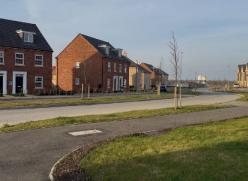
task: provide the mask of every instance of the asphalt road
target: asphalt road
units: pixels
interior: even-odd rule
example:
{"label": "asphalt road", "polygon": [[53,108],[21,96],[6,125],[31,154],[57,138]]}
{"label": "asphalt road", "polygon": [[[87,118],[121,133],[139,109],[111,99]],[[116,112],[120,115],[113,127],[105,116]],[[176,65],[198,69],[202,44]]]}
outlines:
{"label": "asphalt road", "polygon": [[[0,126],[4,124],[14,124],[22,122],[33,121],[53,118],[60,117],[65,117],[85,115],[100,114],[104,114],[129,111],[135,110],[152,109],[165,108],[172,107],[174,103],[173,99],[166,99],[164,100],[160,100],[142,101],[136,102],[116,103],[108,104],[86,105],[74,106],[56,107],[42,108],[22,109],[0,110]],[[223,103],[233,101],[240,97],[239,95],[231,94],[226,94],[220,93],[222,94],[204,95],[183,98],[183,105],[203,105]]]}
{"label": "asphalt road", "polygon": [[[161,130],[179,127],[187,125],[204,123],[213,121],[217,121],[244,116],[248,116],[248,111],[247,107],[234,107],[222,109],[214,110],[165,116],[149,118],[121,121],[106,122],[100,123],[75,125],[51,128],[42,129],[19,132],[0,134],[0,180],[7,181],[48,181],[48,175],[53,164],[61,157],[67,153],[81,146],[116,137],[141,132],[157,130]],[[103,132],[102,133],[93,135],[74,137],[67,133],[74,131],[88,130],[90,129],[97,129]]]}

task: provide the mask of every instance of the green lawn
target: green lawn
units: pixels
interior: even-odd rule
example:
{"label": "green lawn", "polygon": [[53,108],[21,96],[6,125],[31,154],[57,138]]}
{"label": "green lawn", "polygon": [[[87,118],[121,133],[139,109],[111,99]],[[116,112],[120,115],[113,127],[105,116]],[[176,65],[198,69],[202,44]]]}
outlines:
{"label": "green lawn", "polygon": [[242,97],[238,100],[244,101],[248,101],[248,93],[246,92],[247,93],[242,93]]}
{"label": "green lawn", "polygon": [[7,108],[28,107],[40,107],[59,106],[78,105],[89,104],[110,103],[119,102],[123,102],[142,101],[149,100],[168,99],[173,98],[173,94],[169,93],[164,93],[160,95],[161,96],[155,94],[139,95],[132,95],[114,96],[104,97],[84,98],[85,99],[77,98],[59,98],[41,99],[37,99],[17,100],[5,101],[0,99],[0,109],[3,108]]}
{"label": "green lawn", "polygon": [[248,118],[241,118],[243,119],[232,120],[216,123],[212,123],[203,125],[180,128],[163,135],[150,137],[147,136],[122,138],[108,144],[103,145],[90,152],[81,162],[81,168],[85,169],[87,174],[97,181],[104,180],[109,181],[113,180],[124,181],[158,181],[162,180],[191,181],[233,180],[244,181],[248,179]]}
{"label": "green lawn", "polygon": [[142,110],[111,114],[97,115],[92,115],[73,117],[63,117],[45,120],[27,122],[25,123],[21,123],[14,125],[5,125],[2,127],[0,127],[0,133],[2,132],[6,132],[17,131],[35,129],[39,128],[43,128],[59,126],[74,124],[87,123],[101,122],[106,121],[115,121],[139,118],[158,116],[181,113],[186,112],[191,112],[215,109],[227,107],[228,106],[210,105],[201,105],[197,106],[185,106],[184,108],[176,110],[176,111],[172,108],[167,108],[151,110]]}

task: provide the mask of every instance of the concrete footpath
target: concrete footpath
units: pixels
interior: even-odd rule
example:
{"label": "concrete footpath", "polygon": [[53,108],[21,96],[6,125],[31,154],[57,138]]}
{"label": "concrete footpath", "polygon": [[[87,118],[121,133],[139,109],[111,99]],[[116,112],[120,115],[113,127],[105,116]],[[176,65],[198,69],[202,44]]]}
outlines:
{"label": "concrete footpath", "polygon": [[[87,144],[94,143],[118,136],[122,136],[137,133],[158,130],[171,129],[188,125],[205,123],[209,122],[235,118],[243,116],[248,116],[248,107],[233,107],[231,108],[219,109],[199,112],[187,113],[149,118],[138,119],[122,121],[118,121],[97,123],[76,125],[58,127],[18,132],[0,134],[0,180],[9,181],[47,181],[49,172],[53,164],[61,157],[71,151],[79,147]],[[96,129],[101,131],[103,133],[84,136],[80,136],[76,137],[69,134],[69,132],[87,130],[91,130]]]}

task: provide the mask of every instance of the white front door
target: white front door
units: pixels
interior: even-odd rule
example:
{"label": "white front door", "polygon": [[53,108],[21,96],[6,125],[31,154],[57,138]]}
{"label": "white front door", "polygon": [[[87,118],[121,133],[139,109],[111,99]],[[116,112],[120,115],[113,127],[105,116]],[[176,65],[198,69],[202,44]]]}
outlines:
{"label": "white front door", "polygon": [[27,72],[25,72],[13,71],[13,81],[12,94],[18,94],[20,93],[27,94]]}
{"label": "white front door", "polygon": [[0,94],[6,95],[7,93],[7,71],[0,71]]}

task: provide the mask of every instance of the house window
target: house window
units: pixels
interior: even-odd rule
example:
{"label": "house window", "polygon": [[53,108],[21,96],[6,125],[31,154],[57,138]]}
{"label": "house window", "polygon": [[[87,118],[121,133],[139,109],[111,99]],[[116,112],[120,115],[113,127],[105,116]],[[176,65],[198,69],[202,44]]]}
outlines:
{"label": "house window", "polygon": [[107,80],[107,88],[110,89],[111,87],[111,79],[109,77]]}
{"label": "house window", "polygon": [[43,55],[35,55],[35,66],[39,66],[42,67],[43,65]]}
{"label": "house window", "polygon": [[111,72],[111,62],[108,62],[108,72]]}
{"label": "house window", "polygon": [[122,64],[119,64],[119,72],[122,73]]}
{"label": "house window", "polygon": [[126,79],[124,79],[123,86],[125,89],[126,87],[126,83],[127,83]]}
{"label": "house window", "polygon": [[80,85],[80,78],[75,78],[75,85],[78,85],[76,86]]}
{"label": "house window", "polygon": [[114,72],[116,72],[116,63],[114,63]]}
{"label": "house window", "polygon": [[75,64],[76,69],[79,69],[80,67],[80,62],[76,62],[76,66]]}
{"label": "house window", "polygon": [[15,65],[24,65],[24,54],[22,53],[16,53],[15,56]]}
{"label": "house window", "polygon": [[38,89],[42,89],[43,87],[43,76],[35,76],[35,88]]}
{"label": "house window", "polygon": [[0,64],[4,64],[4,52],[2,51],[0,51]]}
{"label": "house window", "polygon": [[23,32],[23,34],[24,42],[33,43],[33,33],[31,32]]}
{"label": "house window", "polygon": [[124,73],[127,73],[127,65],[125,63],[124,68]]}

